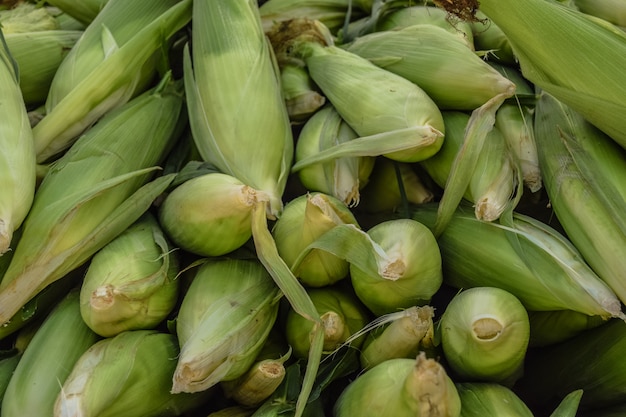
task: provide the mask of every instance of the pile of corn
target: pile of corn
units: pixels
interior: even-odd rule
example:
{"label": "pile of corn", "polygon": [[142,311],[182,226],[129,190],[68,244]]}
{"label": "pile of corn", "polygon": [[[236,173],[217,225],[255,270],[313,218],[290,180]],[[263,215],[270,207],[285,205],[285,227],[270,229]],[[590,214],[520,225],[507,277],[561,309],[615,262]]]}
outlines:
{"label": "pile of corn", "polygon": [[20,0],[0,1],[0,417],[295,416],[323,417],[620,416],[626,415],[626,314],[626,15],[626,0],[441,0],[432,3],[406,0]]}

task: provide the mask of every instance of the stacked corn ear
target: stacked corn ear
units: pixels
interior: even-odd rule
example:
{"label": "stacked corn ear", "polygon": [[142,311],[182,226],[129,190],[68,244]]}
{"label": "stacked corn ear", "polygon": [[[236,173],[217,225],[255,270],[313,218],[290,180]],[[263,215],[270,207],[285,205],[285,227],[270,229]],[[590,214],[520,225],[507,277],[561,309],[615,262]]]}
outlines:
{"label": "stacked corn ear", "polygon": [[191,284],[183,299],[176,321],[176,331],[181,349],[173,376],[171,389],[173,393],[187,392],[192,393],[206,390],[222,381],[232,380],[244,374],[254,362],[267,339],[277,317],[278,309],[278,301],[282,295],[269,274],[258,260],[220,258],[207,261],[197,268]]}
{"label": "stacked corn ear", "polygon": [[[523,75],[533,84],[549,93],[576,111],[622,146],[626,148],[626,119],[623,115],[626,104],[626,74],[623,70],[626,66],[626,33],[603,20],[590,16],[559,2],[547,2],[543,0],[532,0],[521,2],[514,0],[482,0],[479,9],[503,31],[510,42],[520,65]],[[449,7],[452,12],[457,8],[468,14],[477,7],[477,2],[464,3],[460,6],[454,2],[441,2],[442,6]],[[528,21],[533,21],[533,31],[528,31]],[[605,62],[599,67],[597,62]]]}
{"label": "stacked corn ear", "polygon": [[152,204],[156,197],[162,193],[173,179],[173,174],[154,178],[155,172],[179,134],[180,122],[186,120],[182,114],[183,102],[180,83],[173,81],[168,74],[159,85],[110,113],[81,137],[70,150],[52,166],[39,186],[21,236],[10,264],[0,284],[0,323],[6,323],[28,301],[47,286],[81,265],[100,249],[138,219]]}
{"label": "stacked corn ear", "polygon": [[46,3],[59,9],[85,25],[89,25],[96,17],[109,0],[85,0],[78,2],[70,0],[47,0]]}
{"label": "stacked corn ear", "polygon": [[149,213],[145,213],[141,218],[96,253],[92,258],[81,285],[80,299],[81,303],[81,315],[88,326],[95,332],[104,337],[111,337],[124,331],[142,329],[152,329],[164,320],[174,308],[178,298],[179,281],[175,279],[179,271],[177,254],[173,252],[155,218]]}
{"label": "stacked corn ear", "polygon": [[[62,385],[54,403],[54,417],[82,416],[87,417],[128,417],[177,416],[194,409],[206,403],[213,393],[209,392],[194,394],[174,394],[170,393],[172,375],[176,366],[176,357],[179,352],[178,343],[174,335],[153,330],[132,330],[101,340],[94,344],[79,357]],[[149,400],[145,401],[147,395]]]}
{"label": "stacked corn ear", "polygon": [[475,49],[482,52],[487,55],[487,60],[494,60],[499,63],[514,66],[518,64],[517,58],[513,49],[510,41],[507,36],[495,22],[489,20],[480,9],[476,11],[476,20],[469,20],[472,30]]}
{"label": "stacked corn ear", "polygon": [[277,25],[269,35],[280,62],[287,63],[296,61],[304,64],[315,83],[347,124],[361,137],[377,135],[381,141],[397,140],[401,137],[407,137],[413,145],[397,151],[387,151],[384,155],[393,159],[406,162],[413,162],[430,157],[439,150],[443,141],[444,128],[441,113],[431,98],[418,86],[405,78],[377,66],[360,56],[336,46],[327,28],[318,21],[303,19],[294,19],[282,25]]}
{"label": "stacked corn ear", "polygon": [[475,54],[462,39],[445,29],[431,24],[416,24],[404,28],[373,33],[359,37],[351,43],[341,46],[346,50],[358,55],[383,68],[413,82],[426,92],[429,97],[442,109],[465,110],[473,110],[481,106],[496,96],[511,97],[515,91],[515,85]]}
{"label": "stacked corn ear", "polygon": [[[360,190],[367,182],[374,165],[374,157],[365,156],[335,158],[323,163],[312,164],[297,170],[298,177],[305,188],[311,191],[322,192],[333,196],[340,200],[350,207],[358,205],[360,198]],[[346,123],[332,106],[328,105],[318,111],[309,118],[302,128],[298,136],[295,149],[295,164],[315,155],[338,144],[347,142],[357,138],[356,132]]]}
{"label": "stacked corn ear", "polygon": [[431,346],[434,335],[434,327],[433,318],[435,313],[433,306],[427,306],[411,307],[398,312],[379,317],[375,322],[380,322],[380,327],[373,328],[367,335],[360,350],[359,361],[363,369],[370,368],[390,359],[399,358],[415,358],[420,351],[427,351]]}
{"label": "stacked corn ear", "polygon": [[21,226],[31,207],[35,192],[36,180],[36,166],[33,133],[29,123],[26,106],[19,85],[19,70],[8,49],[3,37],[2,30],[0,30],[0,106],[3,110],[0,114],[0,171],[2,175],[0,201],[0,258],[11,246],[14,233]]}
{"label": "stacked corn ear", "polygon": [[24,351],[7,387],[1,406],[1,414],[6,417],[17,416],[53,416],[54,403],[61,390],[62,385],[83,353],[100,339],[83,321],[80,315],[79,302],[79,294],[76,290],[71,292],[61,300],[45,319]]}
{"label": "stacked corn ear", "polygon": [[614,24],[619,27],[624,28],[626,27],[626,6],[623,1],[615,0],[574,0],[574,5],[582,12],[605,20]]}
{"label": "stacked corn ear", "polygon": [[444,366],[434,359],[427,358],[422,352],[414,359],[399,358],[387,360],[368,370],[353,381],[344,389],[334,406],[334,416],[341,417],[358,415],[363,417],[386,416],[418,416],[422,417],[429,416],[457,417],[461,415],[461,401],[454,383],[447,374]]}
{"label": "stacked corn ear", "polygon": [[466,417],[503,416],[532,417],[535,416],[528,407],[519,397],[516,393],[509,388],[501,384],[492,382],[461,382],[455,384],[462,403],[461,416]]}
{"label": "stacked corn ear", "polygon": [[312,81],[306,69],[295,65],[290,65],[282,68],[280,72],[281,86],[285,101],[289,118],[293,124],[299,124],[303,123],[325,104],[325,97],[321,95],[317,88]]}
{"label": "stacked corn ear", "polygon": [[274,224],[272,232],[279,255],[291,268],[294,274],[304,285],[312,287],[320,287],[333,284],[348,277],[349,265],[346,260],[322,250],[314,249],[302,255],[306,248],[324,234],[338,225],[350,224],[359,227],[354,215],[343,202],[332,196],[318,192],[312,192],[295,198],[287,203],[282,215]]}
{"label": "stacked corn ear", "polygon": [[281,88],[279,71],[275,63],[271,49],[261,26],[258,7],[251,1],[239,0],[231,2],[194,2],[191,52],[187,46],[184,63],[186,95],[194,141],[203,159],[212,164],[223,173],[230,175],[256,190],[265,193],[269,198],[268,216],[277,217],[282,210],[282,198],[293,156],[293,137],[286,107]]}
{"label": "stacked corn ear", "polygon": [[[473,204],[476,218],[481,220],[490,221],[497,220],[505,210],[509,208],[512,203],[517,184],[518,175],[517,168],[503,134],[498,128],[496,126],[486,134],[485,142],[473,170],[470,174],[469,184],[463,196],[467,200]],[[470,120],[470,115],[459,111],[442,111],[446,132],[446,139],[440,151],[432,157],[419,163],[430,176],[440,187],[444,188],[449,180],[457,156],[461,151],[464,142],[466,129]]]}
{"label": "stacked corn ear", "polygon": [[406,203],[417,205],[434,201],[435,194],[416,170],[416,165],[394,161],[384,157],[380,157],[376,160],[367,182],[360,192],[358,210],[370,213],[393,212],[401,207]]}
{"label": "stacked corn ear", "polygon": [[511,386],[519,379],[523,372],[524,362],[529,343],[530,329],[528,314],[521,302],[511,293],[496,287],[474,287],[460,292],[449,302],[438,324],[441,334],[441,345],[447,362],[454,373],[460,380],[495,382]]}
{"label": "stacked corn ear", "polygon": [[626,300],[626,286],[622,278],[625,259],[623,252],[626,227],[622,214],[626,199],[626,189],[624,182],[626,167],[624,151],[607,136],[593,126],[574,110],[548,93],[543,91],[536,105],[535,131],[539,147],[540,166],[544,176],[544,183],[553,209],[559,221],[569,238],[592,268],[612,289],[622,301]]}
{"label": "stacked corn ear", "polygon": [[376,31],[379,32],[399,29],[409,26],[421,24],[429,24],[440,27],[459,37],[471,50],[475,50],[474,45],[472,28],[471,23],[459,20],[457,21],[452,20],[444,10],[433,5],[421,5],[417,6],[410,6],[391,11],[391,12],[381,17],[376,26]]}
{"label": "stacked corn ear", "polygon": [[55,73],[46,102],[46,114],[33,130],[38,163],[44,163],[56,158],[75,142],[78,136],[109,111],[119,107],[147,89],[155,79],[160,49],[165,47],[167,40],[191,20],[191,0],[136,1],[110,0],[84,32]]}
{"label": "stacked corn ear", "polygon": [[[320,315],[324,330],[324,353],[329,354],[336,350],[368,323],[370,313],[354,294],[349,289],[338,286],[329,286],[322,288],[310,289],[308,292],[311,299]],[[291,310],[287,314],[285,322],[285,336],[287,341],[292,348],[295,357],[304,358],[308,356],[310,348],[310,334],[313,329],[314,324]],[[350,341],[350,345],[358,349],[364,338],[358,338]]]}
{"label": "stacked corn ear", "polygon": [[[564,236],[549,226],[528,216],[514,213],[511,226],[478,220],[465,208],[459,208],[438,240],[443,262],[445,283],[455,288],[496,287],[507,291],[517,297],[527,309],[538,311],[571,310],[592,316],[611,317],[624,317],[618,297],[606,284],[585,262],[580,253]],[[437,207],[423,205],[412,212],[413,218],[431,227],[435,223]]]}
{"label": "stacked corn ear", "polygon": [[550,408],[561,398],[571,391],[581,389],[583,393],[580,403],[580,410],[596,415],[595,410],[624,403],[624,392],[622,388],[626,375],[619,365],[624,347],[626,324],[622,321],[613,319],[602,325],[584,332],[562,343],[530,350],[527,356],[524,375],[518,382],[516,389],[521,398],[533,409]]}
{"label": "stacked corn ear", "polygon": [[529,347],[536,347],[546,346],[565,341],[585,331],[600,326],[607,321],[600,316],[590,316],[586,314],[570,310],[559,310],[557,311],[528,311],[530,326],[530,336]]}

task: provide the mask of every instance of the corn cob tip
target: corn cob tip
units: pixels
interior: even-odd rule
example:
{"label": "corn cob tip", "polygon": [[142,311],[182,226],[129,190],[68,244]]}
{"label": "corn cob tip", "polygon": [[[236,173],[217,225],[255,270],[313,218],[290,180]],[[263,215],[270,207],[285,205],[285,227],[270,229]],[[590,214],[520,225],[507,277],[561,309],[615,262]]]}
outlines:
{"label": "corn cob tip", "polygon": [[[278,62],[280,66],[294,64],[298,66],[305,66],[302,62],[305,56],[297,56],[302,53],[306,54],[307,48],[303,50],[294,47],[294,45],[304,43],[318,44],[322,46],[329,46],[334,44],[333,38],[327,27],[319,21],[302,17],[288,20],[276,23],[267,34],[269,40],[275,53]],[[298,51],[295,55],[296,50]]]}

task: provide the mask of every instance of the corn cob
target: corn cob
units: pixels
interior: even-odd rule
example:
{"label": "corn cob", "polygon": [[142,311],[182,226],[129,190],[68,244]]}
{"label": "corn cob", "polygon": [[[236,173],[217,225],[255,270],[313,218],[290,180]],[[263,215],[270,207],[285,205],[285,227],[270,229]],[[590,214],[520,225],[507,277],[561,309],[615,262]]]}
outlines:
{"label": "corn cob", "polygon": [[152,329],[162,322],[173,309],[178,299],[178,261],[176,253],[172,253],[163,233],[155,218],[149,213],[145,213],[141,218],[96,253],[91,260],[82,282],[80,295],[81,315],[89,327],[98,334],[105,337],[111,337],[124,331],[142,329]]}
{"label": "corn cob", "polygon": [[368,370],[353,381],[344,389],[334,406],[334,416],[341,417],[358,415],[364,417],[377,416],[394,416],[398,417],[411,416],[423,417],[428,416],[457,417],[461,414],[461,402],[454,384],[441,364],[433,359],[427,359],[422,352],[416,359],[407,359],[401,358],[387,360]]}
{"label": "corn cob", "polygon": [[438,324],[441,334],[441,345],[447,362],[456,376],[464,380],[495,382],[510,386],[523,374],[524,360],[529,342],[530,328],[528,316],[525,308],[515,296],[504,290],[494,287],[475,287],[463,291],[454,296],[447,306]]}
{"label": "corn cob", "polygon": [[52,416],[55,399],[61,390],[61,386],[82,354],[98,340],[98,336],[87,327],[80,316],[79,305],[79,294],[76,290],[70,292],[50,313],[25,349],[6,390],[2,405],[2,416],[8,417],[17,416]]}
{"label": "corn cob", "polygon": [[546,346],[566,341],[576,335],[588,330],[599,326],[605,323],[606,319],[599,316],[591,316],[573,311],[569,310],[560,310],[558,311],[529,311],[530,331],[530,336],[529,347],[536,347]]}
{"label": "corn cob", "polygon": [[[301,255],[305,248],[319,237],[336,226],[343,224],[351,224],[359,227],[354,216],[344,203],[333,197],[322,193],[315,192],[297,197],[289,202],[286,206],[282,216],[276,222],[272,231],[278,252],[284,261],[291,267],[294,274],[303,284],[313,287],[320,287],[332,284],[347,277],[349,268],[348,262],[331,254],[314,249],[301,258]],[[299,260],[297,267],[294,263]]]}
{"label": "corn cob", "polygon": [[376,66],[358,55],[334,45],[327,29],[319,22],[302,19],[295,19],[277,27],[269,35],[280,63],[287,63],[297,61],[304,63],[315,83],[345,121],[361,137],[380,135],[389,139],[405,133],[412,135],[414,146],[404,150],[385,153],[386,156],[399,161],[412,162],[430,157],[439,150],[443,141],[443,121],[438,107],[422,89],[405,78]]}
{"label": "corn cob", "polygon": [[[612,317],[623,317],[619,300],[613,291],[591,270],[575,247],[565,237],[549,226],[532,218],[516,213],[511,226],[478,220],[464,208],[459,208],[438,240],[443,262],[445,282],[454,288],[467,288],[485,286],[501,288],[516,296],[527,309],[539,311],[571,310],[593,316]],[[424,205],[413,211],[412,217],[432,228],[436,217],[436,207]]]}
{"label": "corn cob", "polygon": [[565,232],[590,266],[612,289],[622,301],[626,300],[626,284],[623,278],[623,272],[626,265],[624,250],[626,243],[626,226],[622,214],[626,200],[624,151],[608,137],[583,119],[580,114],[548,93],[543,92],[537,103],[535,113],[535,132],[539,146],[538,150],[540,166],[543,173],[544,183],[551,205]]}
{"label": "corn cob", "polygon": [[52,80],[61,62],[83,33],[81,30],[60,30],[55,30],[8,34],[4,35],[7,45],[20,70],[19,84],[25,104],[30,107],[44,103],[48,94]]}
{"label": "corn cob", "polygon": [[[38,163],[43,163],[55,158],[75,142],[78,136],[106,113],[118,107],[145,90],[156,75],[155,53],[165,47],[167,39],[189,22],[191,15],[191,0],[178,1],[172,0],[133,2],[110,0],[93,24],[86,28],[81,38],[74,46],[55,74],[46,103],[46,114],[33,130]],[[138,15],[151,17],[146,20],[138,20],[146,25],[139,31],[135,25],[123,30],[115,30],[117,23],[123,24],[124,19],[134,19]],[[150,9],[161,13],[150,14]]]}
{"label": "corn cob", "polygon": [[503,385],[497,383],[483,382],[463,382],[455,384],[461,400],[462,405],[461,412],[461,417],[507,416],[526,417],[533,417],[534,415],[525,403],[509,388]]}
{"label": "corn cob", "polygon": [[[623,115],[626,104],[626,75],[623,70],[626,66],[626,33],[603,21],[559,3],[540,0],[529,0],[522,2],[514,0],[481,0],[479,9],[501,29],[509,40],[518,59],[523,75],[530,81],[579,113],[622,146],[626,148],[626,119]],[[477,2],[468,2],[467,7],[457,7],[468,14],[477,7]],[[453,9],[458,6],[453,2],[439,2],[441,6]],[[527,22],[533,21],[533,30],[529,32]],[[599,61],[604,65],[598,66]]]}
{"label": "corn cob", "polygon": [[0,29],[0,105],[4,110],[0,115],[0,172],[2,172],[2,192],[0,196],[0,257],[11,247],[14,232],[21,226],[31,207],[35,191],[35,176],[36,172],[34,154],[33,134],[31,130],[25,105],[18,83],[18,69],[15,62],[11,56]]}
{"label": "corn cob", "polygon": [[229,2],[195,2],[193,6],[192,48],[185,53],[184,60],[186,94],[193,137],[203,159],[212,164],[223,173],[231,175],[255,190],[266,193],[270,200],[269,217],[277,217],[282,210],[282,196],[293,157],[293,139],[286,107],[281,89],[279,72],[273,59],[271,48],[262,30],[258,7],[252,1],[238,0]]}
{"label": "corn cob", "polygon": [[173,174],[149,181],[177,136],[182,114],[182,98],[179,83],[173,82],[170,76],[166,76],[160,85],[140,96],[108,115],[81,137],[80,142],[51,168],[39,186],[36,197],[11,262],[0,284],[0,323],[5,323],[30,299],[47,286],[81,265],[99,249],[123,231],[146,211],[157,196],[163,192],[173,178]]}
{"label": "corn cob", "polygon": [[622,28],[626,27],[626,6],[623,1],[617,0],[574,0],[573,3],[582,12],[605,20],[614,24]]}
{"label": "corn cob", "polygon": [[441,109],[472,110],[481,106],[496,96],[511,97],[515,91],[515,85],[476,55],[459,37],[440,27],[428,24],[418,24],[392,31],[377,32],[359,37],[354,42],[341,46],[346,50],[364,58],[385,69],[417,84]]}
{"label": "corn cob", "polygon": [[[505,138],[499,129],[494,128],[487,134],[482,150],[470,175],[469,184],[464,194],[464,198],[474,204],[474,211],[477,219],[491,221],[498,219],[503,212],[511,205],[516,187],[518,173]],[[446,139],[440,151],[432,157],[419,163],[430,176],[440,187],[444,188],[450,177],[456,157],[461,151],[464,141],[465,132],[471,116],[457,111],[443,111],[446,134]]]}
{"label": "corn cob", "polygon": [[259,262],[253,259],[249,260],[224,258],[206,262],[199,267],[190,286],[183,299],[177,319],[176,328],[181,350],[173,377],[172,393],[187,392],[191,393],[206,390],[220,382],[237,378],[244,374],[254,362],[265,342],[277,316],[280,292],[267,272]]}
{"label": "corn cob", "polygon": [[257,407],[271,396],[282,382],[285,376],[285,372],[284,361],[288,358],[288,354],[285,358],[273,359],[265,359],[256,361],[245,373],[235,380],[228,381],[224,381],[220,384],[227,398],[231,398],[238,403],[246,407]]}
{"label": "corn cob", "polygon": [[508,65],[517,66],[518,62],[510,41],[500,27],[494,21],[490,21],[479,9],[476,13],[476,20],[470,20],[474,42],[475,49],[488,54],[486,59],[493,60],[499,63]]}
{"label": "corn cob", "polygon": [[312,81],[306,69],[294,65],[290,65],[282,68],[280,72],[281,87],[284,97],[289,117],[292,123],[297,124],[303,123],[325,104],[325,97],[319,93],[317,88]]}
{"label": "corn cob", "polygon": [[[359,190],[366,182],[373,168],[374,158],[366,156],[359,157],[351,157],[337,158],[327,162],[310,165],[297,171],[299,179],[308,190],[326,193],[340,200],[350,207],[358,205],[359,201]],[[315,113],[303,126],[298,136],[295,149],[295,160],[296,164],[300,161],[332,147],[337,144],[346,142],[357,138],[359,136],[345,122],[332,106],[328,105]]]}
{"label": "corn cob", "polygon": [[[125,417],[178,416],[205,404],[212,393],[186,394],[170,394],[171,379],[176,363],[176,356],[179,352],[177,339],[171,334],[158,332],[154,330],[132,330],[101,340],[94,344],[79,357],[62,386],[54,404],[54,417],[63,417],[79,416],[88,417]],[[149,402],[144,400],[148,394]]]}

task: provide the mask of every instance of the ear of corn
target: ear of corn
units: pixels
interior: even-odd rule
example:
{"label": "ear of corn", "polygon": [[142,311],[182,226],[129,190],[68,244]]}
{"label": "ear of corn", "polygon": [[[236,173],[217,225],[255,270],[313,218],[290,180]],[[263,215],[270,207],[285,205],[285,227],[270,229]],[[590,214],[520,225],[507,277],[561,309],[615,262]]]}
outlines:
{"label": "ear of corn", "polygon": [[36,170],[34,155],[33,133],[30,126],[25,104],[18,82],[18,69],[7,47],[0,29],[0,106],[3,110],[0,114],[0,170],[2,174],[0,200],[0,256],[10,249],[14,232],[21,226],[31,207],[35,192]]}
{"label": "ear of corn", "polygon": [[19,2],[11,8],[0,10],[0,24],[5,34],[49,30],[53,30],[58,29],[58,22],[50,12],[46,8],[37,6],[29,2]]}
{"label": "ear of corn", "polygon": [[[626,34],[613,26],[560,3],[541,0],[517,1],[481,0],[479,9],[501,29],[509,40],[518,59],[523,75],[531,82],[571,107],[622,146],[626,147],[626,120],[623,116],[626,105],[626,74],[623,70],[626,66]],[[532,22],[533,30],[528,32],[528,22]],[[454,7],[454,1],[449,6]]]}
{"label": "ear of corn", "polygon": [[292,123],[298,124],[303,123],[325,104],[325,97],[318,92],[308,73],[304,68],[294,65],[290,65],[282,68],[280,72],[281,87],[284,97],[289,117]]}
{"label": "ear of corn", "polygon": [[178,299],[178,256],[173,252],[155,218],[147,212],[141,218],[96,253],[92,258],[81,285],[81,315],[89,327],[95,332],[104,337],[111,337],[124,331],[155,328],[172,311]]}
{"label": "ear of corn", "polygon": [[21,352],[16,351],[8,356],[3,356],[0,360],[0,404],[1,404],[8,385],[13,374],[21,358]]}
{"label": "ear of corn", "polygon": [[475,51],[481,51],[484,53],[488,53],[487,58],[502,64],[517,66],[518,62],[510,41],[507,36],[495,22],[489,21],[481,10],[476,11],[477,21],[469,21],[472,29]]}
{"label": "ear of corn", "polygon": [[[589,268],[576,248],[565,237],[549,226],[527,216],[514,213],[512,226],[508,227],[497,223],[477,220],[474,215],[463,209],[458,209],[447,227],[439,237],[438,242],[443,262],[445,283],[457,288],[469,288],[478,286],[498,287],[516,296],[527,309],[540,311],[571,310],[586,314],[607,317],[623,317],[619,300],[613,291]],[[436,218],[436,207],[421,206],[413,212],[412,218],[432,227]]]}
{"label": "ear of corn", "polygon": [[47,0],[47,3],[58,8],[83,24],[87,25],[92,22],[109,0],[85,0],[78,2],[70,0]]}
{"label": "ear of corn", "polygon": [[[181,0],[161,14],[140,30],[133,29],[133,36],[122,45],[118,44],[113,34],[106,25],[95,25],[86,30],[82,38],[90,40],[90,45],[85,45],[90,51],[96,49],[99,64],[86,74],[81,72],[81,78],[72,83],[72,88],[59,99],[55,85],[73,76],[60,68],[53,79],[48,100],[46,115],[33,129],[37,159],[40,164],[57,156],[75,142],[78,136],[109,111],[127,102],[137,91],[137,87],[141,84],[142,70],[145,65],[173,34],[191,20],[191,0]],[[110,10],[114,10],[115,4],[130,4],[129,2],[109,1]],[[81,51],[84,43],[80,39],[72,50]],[[87,38],[86,34],[94,32],[95,36]],[[117,12],[112,20],[121,19]],[[148,7],[152,7],[152,2],[146,2]]]}
{"label": "ear of corn", "polygon": [[544,183],[552,208],[568,236],[594,271],[609,285],[622,301],[626,300],[626,286],[622,277],[626,262],[624,251],[626,243],[626,223],[622,214],[626,199],[624,151],[607,136],[584,120],[580,114],[545,91],[537,102],[535,113],[535,133],[541,145],[538,150],[540,166],[544,177]]}
{"label": "ear of corn", "polygon": [[455,386],[442,365],[434,359],[427,359],[422,352],[416,359],[391,359],[383,362],[362,374],[348,385],[341,394],[334,406],[334,415],[338,417],[357,416],[370,417],[386,415],[399,417],[428,416],[435,415],[449,417],[457,417],[461,415],[461,402]]}
{"label": "ear of corn", "polygon": [[584,13],[606,20],[620,27],[626,27],[626,6],[623,1],[617,0],[574,0],[574,3],[577,8]]}
{"label": "ear of corn", "polygon": [[377,32],[359,37],[350,44],[341,47],[364,58],[383,68],[417,84],[441,109],[472,110],[484,104],[493,97],[499,95],[512,96],[515,90],[515,85],[499,73],[474,53],[459,37],[440,27],[427,24],[416,24],[398,30]]}
{"label": "ear of corn", "polygon": [[256,190],[266,193],[270,200],[270,217],[277,217],[282,209],[282,196],[293,157],[293,139],[287,111],[281,88],[279,71],[275,64],[270,46],[262,29],[257,4],[247,0],[224,2],[193,2],[194,24],[192,28],[193,45],[190,52],[188,47],[184,62],[186,95],[193,137],[202,158],[217,167],[221,172],[231,175]]}
{"label": "ear of corn", "polygon": [[31,106],[45,103],[53,77],[64,58],[82,34],[82,30],[49,30],[43,31],[8,34],[4,36],[8,47],[19,68],[19,83],[25,104]]}
{"label": "ear of corn", "polygon": [[164,176],[148,181],[177,137],[182,108],[181,87],[166,76],[160,85],[133,100],[109,115],[85,134],[66,155],[52,167],[40,185],[15,253],[0,285],[0,322],[5,323],[30,299],[49,284],[59,279],[83,263],[99,249],[123,231],[146,211],[158,195],[162,193],[172,180],[174,175]]}
{"label": "ear of corn", "polygon": [[438,324],[441,334],[441,344],[446,362],[457,376],[464,380],[496,382],[511,386],[522,374],[529,341],[530,329],[528,315],[522,303],[511,293],[496,287],[475,287],[457,293],[448,304]]}
{"label": "ear of corn", "polygon": [[581,313],[569,310],[561,310],[557,311],[529,311],[530,330],[531,328],[529,346],[534,347],[546,346],[566,341],[576,335],[588,330],[599,326],[605,323],[606,319],[600,316],[591,316]]}
{"label": "ear of corn", "polygon": [[71,291],[66,297],[61,300],[45,319],[24,351],[7,388],[1,407],[3,416],[36,416],[53,415],[54,403],[63,383],[82,354],[98,340],[98,336],[87,327],[80,316],[78,291]]}
{"label": "ear of corn", "polygon": [[[167,416],[176,416],[196,408],[207,400],[210,393],[194,394],[170,394],[169,389],[176,362],[175,358],[179,351],[177,340],[173,335],[150,330],[135,330],[123,332],[113,337],[98,341],[80,356],[64,383],[54,405],[54,415],[59,417],[82,416],[104,417]],[[146,395],[150,395],[150,401],[141,401]]]}
{"label": "ear of corn", "polygon": [[461,400],[462,406],[461,417],[503,416],[531,417],[535,416],[524,402],[509,388],[501,384],[489,382],[462,382],[455,384]]}
{"label": "ear of corn", "polygon": [[181,350],[173,377],[172,393],[187,392],[192,393],[208,389],[221,381],[230,380],[240,377],[250,368],[264,344],[276,319],[278,310],[278,300],[281,294],[268,273],[257,260],[225,259],[206,262],[199,267],[189,289],[183,299],[177,319],[176,328]]}
{"label": "ear of corn", "polygon": [[278,252],[283,260],[290,265],[295,276],[305,285],[315,287],[330,285],[347,277],[349,266],[347,261],[332,254],[319,250],[312,250],[301,257],[304,250],[321,236],[338,225],[349,224],[358,227],[358,223],[346,205],[337,199],[324,193],[314,192],[293,199],[286,205],[282,216],[276,222],[272,230]]}

